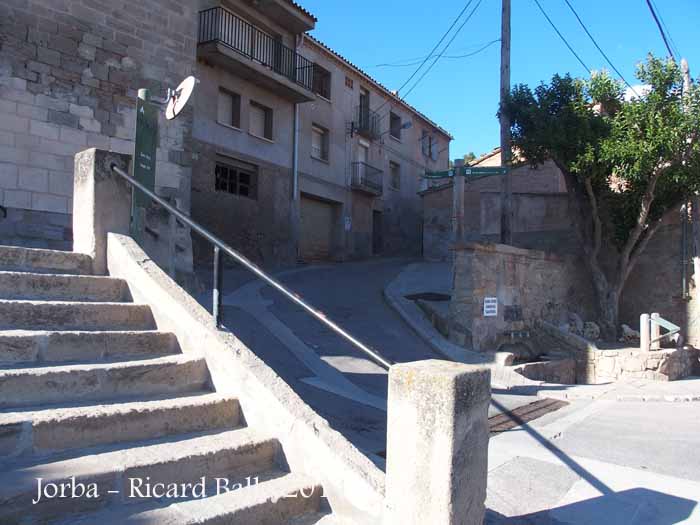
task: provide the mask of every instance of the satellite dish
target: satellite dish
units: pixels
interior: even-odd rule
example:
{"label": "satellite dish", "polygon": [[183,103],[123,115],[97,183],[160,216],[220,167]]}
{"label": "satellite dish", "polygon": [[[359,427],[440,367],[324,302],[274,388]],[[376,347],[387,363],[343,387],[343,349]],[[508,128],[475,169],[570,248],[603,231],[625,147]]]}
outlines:
{"label": "satellite dish", "polygon": [[192,94],[195,86],[198,81],[194,76],[189,76],[173,91],[169,89],[169,94],[165,113],[166,119],[171,120],[175,119],[183,110]]}

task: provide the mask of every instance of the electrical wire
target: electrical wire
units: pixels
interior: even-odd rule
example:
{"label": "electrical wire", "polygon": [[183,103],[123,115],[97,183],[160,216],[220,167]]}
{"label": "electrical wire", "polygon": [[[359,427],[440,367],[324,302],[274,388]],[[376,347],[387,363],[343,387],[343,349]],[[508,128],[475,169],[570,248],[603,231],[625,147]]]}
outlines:
{"label": "electrical wire", "polygon": [[652,5],[654,8],[658,16],[661,23],[665,30],[671,44],[672,49],[673,49],[677,56],[682,56],[678,47],[676,44],[664,19],[654,0],[651,0]]}
{"label": "electrical wire", "polygon": [[[492,45],[500,41],[500,39],[495,39],[486,43],[476,50],[465,54],[457,55],[443,55],[442,58],[447,59],[458,59],[467,58],[475,55],[483,51]],[[418,64],[422,58],[415,59],[408,59],[416,61],[404,64],[393,63],[395,64],[388,63],[375,65],[375,67],[407,67]]]}
{"label": "electrical wire", "polygon": [[472,17],[481,4],[483,0],[479,0],[470,13],[457,30],[438,56],[437,55],[431,64],[423,73],[408,91],[401,99],[405,99],[412,92],[446,52],[447,50],[459,34]]}
{"label": "electrical wire", "polygon": [[673,50],[671,48],[665,32],[660,21],[652,4],[650,0],[646,0],[646,3],[659,30],[667,50],[672,58],[676,60]]}
{"label": "electrical wire", "polygon": [[574,15],[583,29],[586,33],[595,46],[610,66],[638,98],[639,95],[632,86],[625,78],[622,74],[616,67],[609,58],[599,45],[586,26],[574,8],[571,4],[569,0],[564,0],[567,5]]}
{"label": "electrical wire", "polygon": [[[452,30],[467,10],[473,1],[474,0],[469,0],[459,14],[454,20],[448,29],[443,35],[425,59],[421,62],[419,66],[409,77],[396,91],[397,95],[418,73],[429,59],[435,52]],[[388,100],[380,107],[377,111],[387,104]]]}
{"label": "electrical wire", "polygon": [[538,0],[533,0],[549,23],[570,51],[576,58],[579,62],[586,70],[590,74],[591,70],[580,57],[575,51],[550,18],[547,14]]}

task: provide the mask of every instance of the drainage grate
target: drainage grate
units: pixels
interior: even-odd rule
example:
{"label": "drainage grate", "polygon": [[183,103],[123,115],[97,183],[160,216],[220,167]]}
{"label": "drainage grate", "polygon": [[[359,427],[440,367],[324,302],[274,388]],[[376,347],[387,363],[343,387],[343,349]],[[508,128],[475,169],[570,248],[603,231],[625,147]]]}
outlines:
{"label": "drainage grate", "polygon": [[442,301],[450,301],[452,295],[433,292],[424,292],[415,294],[407,295],[405,297],[410,300],[415,301],[420,300],[441,302]]}
{"label": "drainage grate", "polygon": [[509,412],[497,415],[489,419],[490,435],[492,436],[512,429],[547,414],[555,411],[569,404],[561,400],[543,399],[515,409]]}

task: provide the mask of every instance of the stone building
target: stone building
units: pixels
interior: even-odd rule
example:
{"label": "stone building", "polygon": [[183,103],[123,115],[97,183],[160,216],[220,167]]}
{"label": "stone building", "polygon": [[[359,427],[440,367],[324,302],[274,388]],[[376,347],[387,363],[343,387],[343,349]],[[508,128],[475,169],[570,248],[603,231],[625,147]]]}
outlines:
{"label": "stone building", "polygon": [[[682,328],[687,340],[696,346],[700,341],[700,315],[698,311],[696,266],[700,269],[697,257],[693,257],[693,233],[689,224],[684,238],[680,210],[679,214],[669,218],[650,241],[640,259],[630,274],[620,302],[620,322],[636,328],[641,313],[657,312]],[[513,246],[520,248],[540,250],[564,256],[582,257],[582,252],[569,216],[566,187],[562,174],[551,161],[535,168],[526,163],[519,164],[511,170],[513,197]],[[490,176],[465,183],[464,210],[465,242],[498,242],[500,237],[500,176]],[[453,183],[435,184],[420,192],[423,203],[424,226],[423,241],[424,257],[429,260],[449,260],[454,243],[453,224]],[[471,163],[477,166],[500,166],[500,149],[496,149]],[[588,282],[589,276],[582,261],[580,280]]]}
{"label": "stone building", "polygon": [[[195,3],[165,0],[19,0],[0,3],[0,202],[3,206],[0,222],[0,242],[35,247],[72,249],[71,216],[73,204],[73,157],[79,151],[92,147],[133,154],[136,89],[149,87],[156,96],[164,96],[166,89],[195,72],[197,12]],[[192,110],[168,124],[161,115],[157,168],[156,190],[189,213],[190,205]],[[193,270],[190,232],[177,225],[167,225],[156,215],[149,217],[150,234],[146,240],[154,256],[167,263],[172,272],[187,274]],[[161,253],[161,248],[173,234],[175,254]]]}
{"label": "stone building", "polygon": [[[420,178],[425,172],[448,167],[450,135],[327,46],[305,33],[314,27],[316,20],[307,12],[290,2],[273,2],[252,6],[247,2],[231,1],[220,4],[210,1],[208,10],[201,11],[197,71],[201,82],[195,105],[194,137],[196,154],[192,188],[193,216],[225,240],[256,261],[272,264],[292,263],[298,260],[342,260],[380,254],[419,253],[421,233]],[[211,257],[208,247],[196,245],[196,256],[205,260]]]}
{"label": "stone building", "polygon": [[[145,86],[160,98],[184,77],[194,73],[200,81],[189,109],[175,121],[166,122],[161,115],[156,191],[254,260],[270,264],[289,263],[300,258],[341,260],[381,253],[419,253],[421,228],[419,181],[425,170],[445,169],[449,156],[449,134],[329,48],[306,33],[314,28],[317,19],[293,1],[205,0],[190,2],[171,0],[20,0],[0,3],[0,202],[7,217],[0,217],[0,242],[38,247],[71,249],[71,232],[73,155],[84,148],[94,147],[125,153],[133,153],[136,90]],[[153,208],[148,212],[147,249],[175,273],[191,273],[193,255],[191,233]],[[198,257],[209,258],[209,248],[196,243]]]}

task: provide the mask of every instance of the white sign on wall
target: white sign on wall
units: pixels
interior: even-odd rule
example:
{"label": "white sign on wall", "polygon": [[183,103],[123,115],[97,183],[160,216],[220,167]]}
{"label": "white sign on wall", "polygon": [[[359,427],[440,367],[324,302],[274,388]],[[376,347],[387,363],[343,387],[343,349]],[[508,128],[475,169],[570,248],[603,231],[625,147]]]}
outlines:
{"label": "white sign on wall", "polygon": [[498,316],[498,301],[497,297],[484,297],[483,314],[485,317]]}
{"label": "white sign on wall", "polygon": [[345,216],[344,221],[345,231],[350,231],[352,228],[352,218],[349,216]]}

